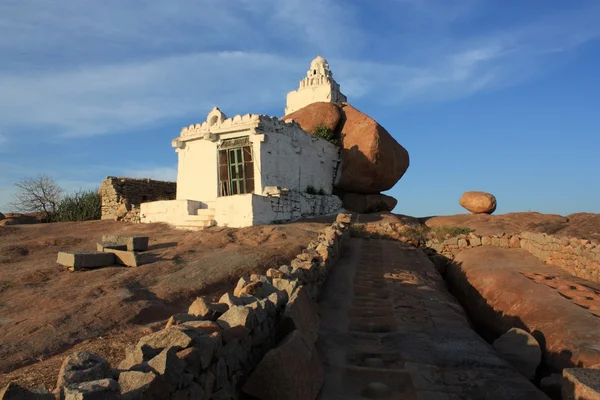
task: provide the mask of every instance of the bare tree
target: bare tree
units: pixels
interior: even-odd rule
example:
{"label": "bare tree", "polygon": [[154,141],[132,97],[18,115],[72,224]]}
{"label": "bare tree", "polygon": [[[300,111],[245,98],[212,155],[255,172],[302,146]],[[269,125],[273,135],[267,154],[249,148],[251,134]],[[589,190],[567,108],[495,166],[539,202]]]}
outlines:
{"label": "bare tree", "polygon": [[24,213],[33,212],[55,212],[64,190],[49,176],[41,174],[34,178],[25,178],[15,183],[15,185],[19,190],[15,195],[13,200],[8,206],[16,211]]}

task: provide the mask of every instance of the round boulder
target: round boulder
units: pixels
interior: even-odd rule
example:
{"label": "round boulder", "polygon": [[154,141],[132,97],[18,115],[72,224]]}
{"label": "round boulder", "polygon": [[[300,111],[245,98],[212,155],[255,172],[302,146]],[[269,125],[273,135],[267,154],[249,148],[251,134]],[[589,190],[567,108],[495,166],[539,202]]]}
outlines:
{"label": "round boulder", "polygon": [[541,350],[537,341],[534,337],[524,330],[519,328],[512,328],[495,340],[493,346],[496,351],[499,355],[530,380],[535,378],[536,371],[541,361]]}
{"label": "round boulder", "polygon": [[306,132],[313,133],[316,127],[320,125],[326,126],[339,136],[342,149],[342,162],[339,174],[335,187],[343,192],[366,194],[376,194],[391,189],[400,179],[409,167],[409,154],[378,122],[345,102],[340,106],[332,103],[322,102],[316,102],[283,117],[284,121],[294,119]]}
{"label": "round boulder", "polygon": [[340,107],[333,103],[325,102],[316,102],[308,105],[282,118],[285,121],[293,120],[301,126],[303,130],[312,134],[318,126],[325,126],[333,132],[335,132],[341,117]]}
{"label": "round boulder", "polygon": [[458,203],[464,208],[474,214],[492,214],[496,209],[497,202],[495,196],[489,193],[478,191],[470,191],[463,193]]}

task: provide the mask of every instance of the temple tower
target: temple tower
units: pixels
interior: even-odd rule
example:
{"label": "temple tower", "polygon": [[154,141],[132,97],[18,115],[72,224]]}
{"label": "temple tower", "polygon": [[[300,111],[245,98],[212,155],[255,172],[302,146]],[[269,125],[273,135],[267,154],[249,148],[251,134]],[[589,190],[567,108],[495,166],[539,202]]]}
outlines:
{"label": "temple tower", "polygon": [[312,61],[306,77],[299,82],[299,88],[288,93],[285,111],[285,116],[312,103],[319,102],[347,102],[346,96],[341,93],[339,84],[333,78],[333,73],[330,71],[328,62],[324,58],[319,55]]}

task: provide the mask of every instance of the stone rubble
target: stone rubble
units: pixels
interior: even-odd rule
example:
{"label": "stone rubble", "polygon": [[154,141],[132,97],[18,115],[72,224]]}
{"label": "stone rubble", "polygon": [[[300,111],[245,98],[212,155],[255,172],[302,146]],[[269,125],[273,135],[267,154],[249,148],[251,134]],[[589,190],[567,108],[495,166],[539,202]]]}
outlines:
{"label": "stone rubble", "polygon": [[[323,368],[315,348],[319,323],[316,299],[329,271],[337,262],[349,237],[350,215],[339,214],[336,221],[326,229],[301,253],[291,263],[271,270],[267,276],[253,274],[249,279],[241,278],[233,291],[222,296],[218,303],[212,303],[202,298],[196,299],[190,306],[187,314],[175,314],[163,329],[143,337],[126,351],[125,359],[118,364],[118,369],[114,370],[100,357],[84,352],[76,352],[65,359],[59,375],[57,390],[73,399],[119,398],[124,399],[239,399],[243,390],[248,394],[266,390],[264,398],[290,398],[315,399],[323,381]],[[273,379],[265,374],[269,374],[274,370],[278,383],[271,389],[257,389],[256,382]],[[103,242],[123,243],[113,238],[103,238]],[[12,384],[3,390],[14,390],[18,385]]]}

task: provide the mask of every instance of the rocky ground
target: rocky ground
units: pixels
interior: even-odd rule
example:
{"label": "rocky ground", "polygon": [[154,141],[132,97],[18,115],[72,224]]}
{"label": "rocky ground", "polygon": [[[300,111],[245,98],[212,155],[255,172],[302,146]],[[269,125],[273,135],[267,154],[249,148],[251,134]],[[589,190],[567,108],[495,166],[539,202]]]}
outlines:
{"label": "rocky ground", "polygon": [[[318,222],[301,222],[289,224],[235,229],[214,227],[200,232],[173,230],[162,224],[132,224],[110,221],[0,226],[0,335],[2,342],[0,349],[0,387],[15,379],[28,387],[43,383],[52,388],[64,352],[79,349],[89,350],[110,360],[121,360],[125,345],[136,341],[144,333],[163,325],[163,320],[187,307],[198,295],[219,296],[232,287],[239,277],[286,263],[291,259],[330,222],[326,218]],[[150,237],[149,253],[154,262],[135,268],[116,266],[78,272],[71,272],[56,264],[57,251],[93,250],[103,234],[146,235]]]}
{"label": "rocky ground", "polygon": [[[185,309],[197,295],[216,297],[231,289],[238,277],[285,263],[292,258],[331,221],[330,216],[287,224],[236,229],[214,227],[201,232],[178,231],[161,224],[132,224],[110,221],[0,226],[0,336],[3,342],[0,351],[0,387],[13,380],[30,387],[40,384],[52,387],[62,359],[75,349],[85,349],[105,357],[110,362],[122,359],[125,347],[144,334],[162,327],[166,318]],[[387,213],[354,216],[355,222],[401,226],[466,227],[482,235],[504,233],[536,232],[600,241],[600,215],[582,213],[563,216],[528,212],[499,215],[461,215],[418,218]],[[92,250],[103,234],[148,235],[153,262],[137,268],[111,267],[72,273],[55,264],[57,251]],[[503,254],[508,250],[490,249],[486,257],[497,251]],[[522,261],[527,261],[528,253],[523,251]]]}

